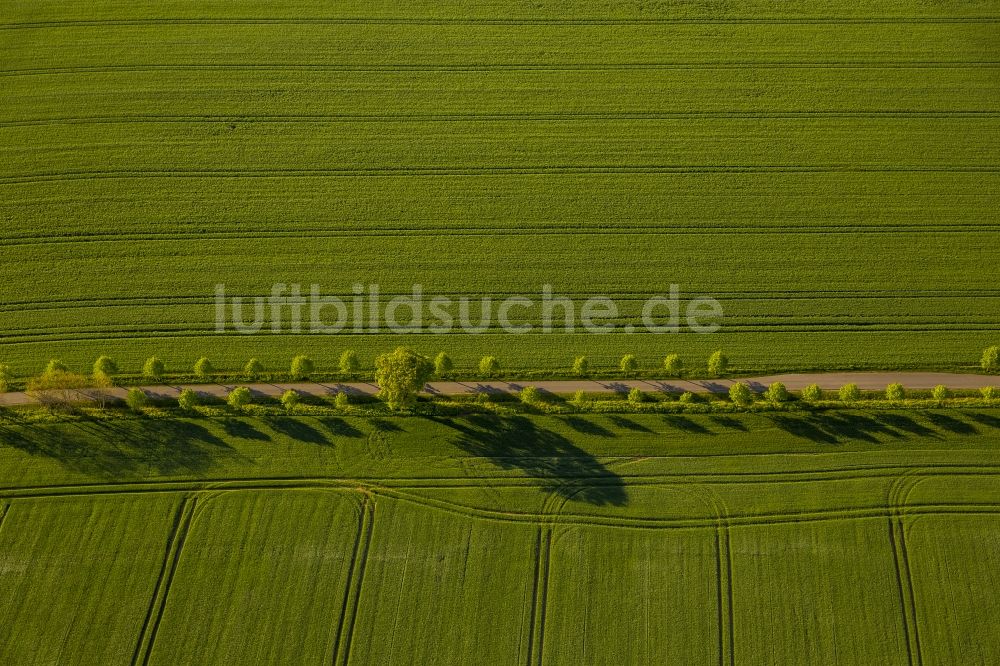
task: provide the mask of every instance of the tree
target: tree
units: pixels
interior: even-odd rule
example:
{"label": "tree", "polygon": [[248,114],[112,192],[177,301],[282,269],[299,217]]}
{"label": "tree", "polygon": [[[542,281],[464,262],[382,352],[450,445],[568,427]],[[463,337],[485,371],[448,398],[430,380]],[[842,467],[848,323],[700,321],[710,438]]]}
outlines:
{"label": "tree", "polygon": [[584,356],[580,356],[575,358],[572,368],[573,373],[578,376],[583,377],[587,376],[590,370],[588,357]]}
{"label": "tree", "polygon": [[380,389],[380,397],[386,402],[390,409],[397,410],[411,407],[416,401],[417,395],[434,373],[434,365],[428,358],[408,348],[400,347],[391,353],[381,355],[376,360],[376,382]]}
{"label": "tree", "polygon": [[775,382],[770,385],[765,393],[765,396],[768,401],[775,403],[779,403],[788,401],[790,397],[786,387],[782,382]]}
{"label": "tree", "polygon": [[1000,347],[996,346],[992,346],[984,350],[981,362],[982,369],[987,372],[994,373],[1000,371]]}
{"label": "tree", "polygon": [[196,407],[200,404],[200,399],[198,395],[194,390],[187,388],[181,391],[178,397],[178,404],[181,409],[189,412],[194,411]]}
{"label": "tree", "polygon": [[572,400],[573,404],[581,408],[589,404],[589,400],[585,391],[581,390],[576,391]]}
{"label": "tree", "polygon": [[636,372],[638,368],[638,363],[634,355],[630,354],[626,354],[620,361],[620,370],[626,377],[630,376]]}
{"label": "tree", "polygon": [[522,403],[528,405],[534,405],[541,402],[541,395],[538,389],[533,386],[526,386],[519,392],[519,398]]}
{"label": "tree", "polygon": [[896,383],[892,383],[887,386],[885,393],[886,400],[897,401],[901,401],[905,399],[905,390],[902,384]]}
{"label": "tree", "polygon": [[110,357],[102,355],[95,362],[93,368],[93,374],[94,378],[99,380],[104,379],[110,383],[111,378],[120,371],[115,361]]}
{"label": "tree", "polygon": [[288,388],[282,395],[280,399],[281,403],[287,412],[290,413],[294,412],[300,402],[301,398],[300,394],[294,390]]}
{"label": "tree", "polygon": [[314,371],[315,367],[313,362],[308,356],[302,355],[296,355],[291,362],[290,373],[292,379],[299,381],[306,380]]}
{"label": "tree", "polygon": [[10,389],[10,384],[14,376],[9,365],[4,364],[0,364],[0,393],[8,392]]}
{"label": "tree", "polygon": [[86,397],[82,390],[90,386],[91,380],[86,376],[55,367],[51,364],[41,376],[28,380],[27,393],[48,409],[69,409],[75,403]]}
{"label": "tree", "polygon": [[144,408],[148,406],[149,400],[148,396],[142,389],[135,387],[128,390],[125,400],[128,407],[135,412],[141,412]]}
{"label": "tree", "polygon": [[454,366],[453,362],[449,355],[444,352],[440,352],[435,358],[434,362],[435,370],[435,374],[439,377],[443,378],[448,377],[453,370]]}
{"label": "tree", "polygon": [[664,360],[664,369],[667,374],[672,377],[679,377],[683,368],[683,363],[678,354],[668,354]]}
{"label": "tree", "polygon": [[61,360],[55,359],[51,359],[48,363],[43,373],[44,375],[48,375],[60,372],[69,372],[67,367]]}
{"label": "tree", "polygon": [[481,375],[487,378],[492,378],[497,376],[500,371],[500,365],[498,360],[492,356],[486,356],[481,359],[479,366],[479,370]]}
{"label": "tree", "polygon": [[737,382],[732,385],[729,390],[729,396],[731,401],[738,406],[748,406],[754,402],[753,393],[749,386],[742,382]]}
{"label": "tree", "polygon": [[156,357],[151,357],[146,360],[143,367],[143,374],[147,379],[156,380],[160,380],[165,372],[165,366],[162,360]]}
{"label": "tree", "polygon": [[236,410],[241,410],[252,402],[252,394],[249,388],[241,386],[233,389],[229,394],[227,398],[227,402],[230,407]]}
{"label": "tree", "polygon": [[948,399],[952,397],[952,392],[944,385],[938,384],[940,385],[935,386],[932,393],[932,397],[936,400],[941,402]]}
{"label": "tree", "polygon": [[850,383],[843,386],[839,389],[839,397],[841,401],[846,403],[855,402],[861,399],[861,392],[857,385],[853,383]]}
{"label": "tree", "polygon": [[350,406],[350,399],[348,394],[344,391],[340,391],[335,395],[334,402],[336,408],[342,411],[346,411]]}
{"label": "tree", "polygon": [[807,401],[812,402],[816,402],[822,399],[823,393],[819,385],[814,383],[809,385],[802,390],[802,398]]}
{"label": "tree", "polygon": [[244,367],[243,372],[244,378],[248,380],[256,380],[264,373],[265,369],[263,364],[256,358],[251,358]]}
{"label": "tree", "polygon": [[689,404],[693,403],[697,401],[697,397],[692,391],[683,392],[679,398],[680,403]]}
{"label": "tree", "polygon": [[980,390],[982,395],[985,400],[995,400],[1000,399],[1000,389],[992,386],[986,386]]}
{"label": "tree", "polygon": [[708,373],[716,377],[722,377],[727,373],[729,366],[729,358],[720,350],[715,352],[709,357],[708,364]]}
{"label": "tree", "polygon": [[341,373],[352,376],[356,374],[360,368],[360,364],[357,353],[352,350],[345,350],[341,355],[339,361],[339,368]]}
{"label": "tree", "polygon": [[194,374],[200,379],[204,380],[209,379],[215,370],[212,364],[208,358],[202,357],[194,364]]}
{"label": "tree", "polygon": [[637,387],[633,387],[629,392],[628,397],[628,402],[634,405],[642,403],[646,401],[646,394],[641,389]]}

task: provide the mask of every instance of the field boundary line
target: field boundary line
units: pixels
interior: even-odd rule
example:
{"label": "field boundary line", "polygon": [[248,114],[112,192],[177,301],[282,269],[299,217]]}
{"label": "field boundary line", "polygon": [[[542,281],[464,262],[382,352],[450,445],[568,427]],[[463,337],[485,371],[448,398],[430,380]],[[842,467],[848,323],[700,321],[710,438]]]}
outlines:
{"label": "field boundary line", "polygon": [[0,127],[16,127],[77,124],[92,125],[236,123],[249,122],[268,124],[371,123],[487,122],[567,122],[580,120],[595,121],[647,121],[701,119],[761,119],[788,120],[844,118],[849,119],[951,119],[955,118],[992,119],[1000,116],[1000,110],[898,110],[887,110],[709,111],[611,112],[542,111],[515,113],[473,113],[339,114],[286,115],[274,114],[214,114],[196,115],[174,114],[155,114],[108,116],[73,116],[8,120],[0,120]]}
{"label": "field boundary line", "polygon": [[132,666],[147,665],[151,657],[156,637],[166,605],[169,591],[194,514],[197,498],[193,497],[185,497],[177,509],[159,574],[155,585],[154,592],[149,604],[131,660]]}
{"label": "field boundary line", "polygon": [[345,587],[340,620],[338,624],[333,650],[333,664],[347,666],[349,662],[351,648],[355,631],[365,573],[375,520],[375,501],[366,494],[360,506],[358,529],[352,551],[352,556]]}
{"label": "field boundary line", "polygon": [[583,18],[475,17],[471,18],[451,17],[326,17],[303,18],[274,16],[276,17],[212,18],[174,17],[126,19],[60,19],[1,23],[0,30],[54,29],[80,27],[115,27],[182,25],[225,26],[246,25],[387,25],[448,26],[644,26],[729,25],[861,25],[954,24],[987,24],[1000,22],[999,16],[890,16],[868,17],[829,16],[793,17],[748,17],[717,18],[699,17],[677,18]]}
{"label": "field boundary line", "polygon": [[740,62],[736,61],[605,63],[574,63],[552,64],[529,63],[458,64],[446,65],[418,64],[356,65],[327,65],[303,63],[249,63],[94,65],[0,70],[0,77],[20,77],[91,73],[175,71],[300,71],[378,73],[432,72],[571,71],[675,70],[786,69],[935,69],[992,68],[1000,66],[1000,61],[825,61],[821,62],[764,60]]}

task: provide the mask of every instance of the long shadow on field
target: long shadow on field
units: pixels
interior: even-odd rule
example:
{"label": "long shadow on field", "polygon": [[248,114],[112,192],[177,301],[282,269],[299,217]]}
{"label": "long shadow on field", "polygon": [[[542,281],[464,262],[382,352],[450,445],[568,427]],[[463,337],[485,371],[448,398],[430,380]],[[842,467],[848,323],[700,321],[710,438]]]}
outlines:
{"label": "long shadow on field", "polygon": [[76,421],[53,424],[29,423],[7,413],[0,423],[0,444],[18,449],[30,455],[53,459],[68,468],[91,477],[119,480],[153,475],[200,474],[221,462],[223,458],[232,459],[238,455],[225,441],[200,424],[173,419],[133,419],[117,421],[81,419]]}
{"label": "long shadow on field", "polygon": [[[906,439],[912,437],[942,439],[949,435],[971,435],[979,432],[976,424],[1000,429],[1000,418],[976,412],[958,412],[946,413],[930,411],[921,411],[906,414],[895,412],[875,412],[868,414],[849,412],[827,412],[772,414],[767,416],[778,428],[798,437],[822,444],[837,444],[847,441],[862,441],[875,444],[886,441]],[[959,416],[967,417],[973,423],[963,420]]]}
{"label": "long shadow on field", "polygon": [[563,497],[596,505],[624,506],[628,502],[623,480],[590,454],[575,445],[566,437],[556,432],[540,427],[530,419],[520,416],[476,415],[458,419],[433,419],[439,423],[450,427],[460,433],[454,444],[470,455],[486,458],[502,469],[519,469],[529,476],[539,479],[542,491],[551,492]]}

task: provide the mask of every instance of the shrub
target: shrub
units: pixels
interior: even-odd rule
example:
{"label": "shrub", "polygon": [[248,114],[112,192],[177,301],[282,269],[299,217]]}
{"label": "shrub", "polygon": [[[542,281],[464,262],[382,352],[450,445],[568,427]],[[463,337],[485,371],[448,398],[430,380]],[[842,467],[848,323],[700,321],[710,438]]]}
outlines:
{"label": "shrub", "polygon": [[708,371],[712,376],[721,377],[727,373],[729,366],[729,358],[720,350],[715,352],[709,357],[708,364]]}
{"label": "shrub", "polygon": [[638,363],[634,355],[630,354],[626,354],[620,361],[620,370],[625,376],[629,376],[635,373],[638,369]]}
{"label": "shrub", "polygon": [[149,399],[146,393],[140,388],[133,387],[128,390],[125,400],[128,407],[135,412],[139,412],[149,405]]}
{"label": "shrub", "polygon": [[790,397],[786,387],[782,382],[775,382],[770,385],[765,393],[765,398],[769,401],[775,403],[779,403],[788,401]]}
{"label": "shrub", "polygon": [[574,374],[581,377],[587,376],[589,373],[589,359],[585,356],[579,356],[574,361],[572,368]]}
{"label": "shrub", "polygon": [[861,399],[861,392],[857,385],[853,383],[850,383],[843,386],[839,389],[839,397],[841,401],[846,403],[855,402]]}
{"label": "shrub", "polygon": [[342,374],[353,375],[357,373],[360,368],[360,362],[357,353],[352,350],[345,350],[341,355],[339,361],[339,369]]}
{"label": "shrub", "polygon": [[294,412],[301,400],[300,394],[294,390],[288,389],[281,395],[280,402],[288,413]]}
{"label": "shrub", "polygon": [[819,385],[814,383],[814,384],[809,385],[802,390],[802,398],[807,401],[812,402],[816,402],[822,399],[823,393]]}
{"label": "shrub", "polygon": [[418,393],[434,373],[434,365],[429,359],[408,348],[400,347],[391,353],[381,355],[376,360],[376,382],[380,389],[380,396],[391,409],[401,409],[412,406],[415,402]]}
{"label": "shrub", "polygon": [[334,400],[334,404],[336,408],[343,411],[348,409],[350,406],[350,399],[348,394],[343,391],[339,391],[335,396]]}
{"label": "shrub", "polygon": [[1000,371],[1000,347],[996,346],[992,346],[985,349],[981,361],[982,369],[987,372],[994,373]]}
{"label": "shrub", "polygon": [[14,376],[9,365],[0,364],[0,394],[10,390],[10,384]]}
{"label": "shrub", "polygon": [[938,401],[943,401],[948,399],[952,397],[952,392],[944,385],[938,384],[940,385],[935,386],[932,393],[933,398]]}
{"label": "shrub", "polygon": [[194,374],[200,379],[208,379],[214,372],[214,367],[208,358],[202,357],[194,364]]}
{"label": "shrub", "polygon": [[292,379],[300,381],[308,379],[314,371],[315,367],[313,362],[308,356],[302,355],[296,355],[291,362],[290,373]]}
{"label": "shrub", "polygon": [[256,358],[251,358],[244,367],[243,371],[243,375],[246,379],[251,380],[257,379],[264,373],[265,369],[262,363]]}
{"label": "shrub", "polygon": [[633,387],[630,391],[628,395],[628,399],[629,403],[634,404],[638,404],[642,403],[646,401],[646,394],[642,390],[637,387]]}
{"label": "shrub", "polygon": [[697,402],[698,398],[694,393],[690,391],[686,391],[679,396],[679,401],[684,404],[691,404]]}
{"label": "shrub", "polygon": [[151,357],[146,360],[143,367],[143,374],[147,379],[160,380],[165,372],[165,366],[162,360],[156,357]]}
{"label": "shrub", "polygon": [[492,378],[497,376],[500,371],[500,365],[498,360],[492,356],[486,356],[481,359],[479,366],[479,371],[481,375],[487,378]]}
{"label": "shrub", "polygon": [[683,368],[683,364],[678,354],[669,354],[664,360],[664,370],[669,376],[676,377],[680,376]]}
{"label": "shrub", "polygon": [[581,390],[575,392],[572,403],[578,406],[584,406],[588,404],[589,400],[587,396],[585,391]]}
{"label": "shrub", "polygon": [[905,399],[905,390],[902,384],[896,383],[892,383],[887,386],[885,393],[886,399],[892,401],[901,401]]}
{"label": "shrub", "polygon": [[64,373],[69,371],[67,367],[61,360],[55,359],[51,359],[48,363],[43,373],[45,375],[51,375],[57,373]]}
{"label": "shrub", "polygon": [[742,382],[737,382],[732,385],[729,390],[729,396],[731,401],[738,406],[747,406],[753,403],[753,393],[748,385]]}
{"label": "shrub", "polygon": [[197,393],[191,389],[183,389],[178,396],[178,404],[181,409],[185,411],[194,411],[196,407],[200,404],[200,399]]}
{"label": "shrub", "polygon": [[95,362],[93,368],[93,376],[97,379],[102,379],[110,381],[113,376],[119,372],[118,366],[112,358],[101,355]]}
{"label": "shrub", "polygon": [[984,399],[989,400],[995,400],[1000,399],[1000,390],[996,387],[990,386],[981,388],[981,393]]}
{"label": "shrub", "polygon": [[452,360],[448,354],[444,352],[440,352],[436,357],[434,361],[435,373],[438,377],[447,377],[453,371],[454,365]]}
{"label": "shrub", "polygon": [[232,409],[241,410],[252,402],[252,394],[249,388],[241,386],[233,389],[229,394],[227,398],[227,403]]}
{"label": "shrub", "polygon": [[535,405],[542,401],[541,398],[541,394],[537,388],[533,386],[526,386],[520,391],[519,396],[521,402],[527,405]]}

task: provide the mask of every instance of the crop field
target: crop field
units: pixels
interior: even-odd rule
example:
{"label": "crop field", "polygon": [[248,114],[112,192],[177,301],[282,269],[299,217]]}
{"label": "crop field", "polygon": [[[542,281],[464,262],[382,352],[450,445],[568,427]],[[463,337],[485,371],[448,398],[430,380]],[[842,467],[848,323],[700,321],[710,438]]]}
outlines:
{"label": "crop field", "polygon": [[[428,353],[446,350],[465,368],[489,352],[511,369],[565,367],[577,353],[599,365],[633,352],[647,365],[674,351],[694,361],[721,347],[744,369],[950,367],[973,364],[1000,331],[1000,290],[994,277],[1000,200],[1000,9],[993,0],[658,1],[520,0],[223,2],[219,0],[17,0],[0,5],[0,360],[27,374],[53,356],[80,368],[105,352],[133,371],[154,353],[180,371],[205,354],[220,368],[237,368],[254,355],[276,369],[301,352],[330,367],[342,348],[357,349],[365,360],[401,342]],[[256,335],[215,332],[214,286],[221,283],[236,297],[267,296],[273,283],[320,285],[325,294],[350,296],[353,283],[377,284],[386,299],[422,284],[425,295],[536,296],[545,284],[579,304],[591,295],[610,295],[621,307],[617,324],[636,321],[643,301],[677,283],[685,296],[712,295],[724,306],[723,328],[714,335],[534,333],[511,337],[491,326],[481,335],[344,331],[334,336],[266,330]]]}
{"label": "crop field", "polygon": [[41,425],[8,418],[0,426],[0,625],[0,662],[12,664],[662,664],[990,664],[999,661],[1000,565],[1000,411],[983,409],[707,416],[461,417],[454,419],[322,417],[79,420]]}

